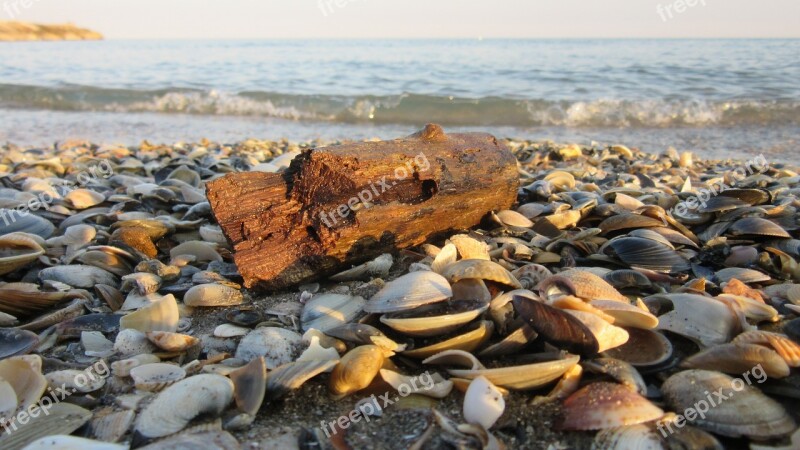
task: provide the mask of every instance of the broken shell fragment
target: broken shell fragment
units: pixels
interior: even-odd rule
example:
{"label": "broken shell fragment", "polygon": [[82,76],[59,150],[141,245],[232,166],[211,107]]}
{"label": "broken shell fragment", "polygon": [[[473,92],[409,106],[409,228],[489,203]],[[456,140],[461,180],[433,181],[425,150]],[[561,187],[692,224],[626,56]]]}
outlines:
{"label": "broken shell fragment", "polygon": [[333,367],[337,366],[337,362],[330,360],[306,360],[285,364],[269,372],[267,378],[266,399],[273,400],[280,398],[289,392],[300,387],[308,380],[324,372],[330,371]]}
{"label": "broken shell fragment", "polygon": [[659,321],[658,329],[673,332],[688,338],[703,346],[708,347],[729,342],[736,333],[738,324],[734,313],[722,302],[703,296],[692,294],[659,294],[644,299],[647,304],[664,301],[673,304],[673,310],[658,317]]}
{"label": "broken shell fragment", "polygon": [[501,393],[485,376],[480,376],[472,380],[466,392],[463,405],[463,416],[468,423],[479,424],[485,429],[490,429],[503,413],[505,408],[505,401]]}
{"label": "broken shell fragment", "polygon": [[179,310],[174,296],[169,294],[147,306],[125,316],[120,319],[120,329],[134,329],[142,332],[157,331],[165,331],[174,333],[177,329],[179,318]]}
{"label": "broken shell fragment", "polygon": [[260,408],[266,391],[267,375],[267,370],[265,361],[263,357],[259,357],[254,359],[246,365],[230,373],[229,376],[234,385],[234,399],[239,410],[252,416],[255,416]]}

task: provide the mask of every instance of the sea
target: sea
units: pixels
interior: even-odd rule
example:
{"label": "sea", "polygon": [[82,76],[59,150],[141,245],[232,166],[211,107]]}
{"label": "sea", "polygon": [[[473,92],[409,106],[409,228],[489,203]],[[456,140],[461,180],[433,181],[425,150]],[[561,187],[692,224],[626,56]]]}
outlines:
{"label": "sea", "polygon": [[768,160],[800,164],[800,40],[756,39],[567,39],[511,40],[130,40],[0,43],[0,141],[25,146],[48,145],[64,139],[81,138],[102,144],[175,143],[207,139],[229,143],[248,139],[333,140],[376,138],[388,139],[408,135],[429,122],[439,123],[448,131],[487,131],[498,137],[590,145],[622,144],[658,154],[670,147],[711,158],[745,157],[763,154]]}

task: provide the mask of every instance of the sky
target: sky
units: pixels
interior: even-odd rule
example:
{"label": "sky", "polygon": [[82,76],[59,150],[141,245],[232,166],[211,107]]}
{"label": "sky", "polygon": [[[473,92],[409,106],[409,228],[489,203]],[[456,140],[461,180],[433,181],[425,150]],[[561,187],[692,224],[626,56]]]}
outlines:
{"label": "sky", "polygon": [[668,38],[703,37],[800,37],[800,0],[451,0],[0,0],[0,20],[17,20],[40,23],[57,23],[70,22],[99,31],[110,39],[141,39],[336,38],[567,38],[663,37]]}

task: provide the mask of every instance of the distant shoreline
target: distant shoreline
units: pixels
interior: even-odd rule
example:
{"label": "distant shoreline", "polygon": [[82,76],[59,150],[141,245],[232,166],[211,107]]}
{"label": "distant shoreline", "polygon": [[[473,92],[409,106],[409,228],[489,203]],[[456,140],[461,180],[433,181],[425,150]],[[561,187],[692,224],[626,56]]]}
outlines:
{"label": "distant shoreline", "polygon": [[100,40],[104,39],[103,35],[97,32],[87,29],[78,27],[72,24],[54,24],[50,25],[26,23],[22,22],[0,22],[0,42],[41,41],[67,41],[90,40]]}

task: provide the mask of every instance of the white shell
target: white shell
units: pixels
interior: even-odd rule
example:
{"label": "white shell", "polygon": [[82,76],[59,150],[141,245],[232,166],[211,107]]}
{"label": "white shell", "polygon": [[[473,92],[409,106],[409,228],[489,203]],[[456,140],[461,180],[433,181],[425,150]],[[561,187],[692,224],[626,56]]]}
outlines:
{"label": "white shell", "polygon": [[[296,361],[321,360],[338,361],[340,359],[339,354],[336,349],[331,347],[327,348],[323,347],[319,342],[319,336],[311,336],[311,341],[308,348],[298,357]],[[332,365],[328,371],[332,371],[333,367]]]}
{"label": "white shell", "polygon": [[111,369],[113,374],[118,377],[125,377],[130,376],[130,371],[136,367],[144,364],[157,363],[161,361],[159,357],[155,355],[147,353],[139,354],[132,357],[111,363]]}
{"label": "white shell", "polygon": [[161,349],[168,352],[183,352],[196,345],[200,342],[198,338],[188,335],[163,331],[146,332],[147,338],[155,345]]}
{"label": "white shell", "polygon": [[444,398],[451,392],[454,385],[452,381],[443,379],[438,373],[431,375],[427,372],[418,376],[407,376],[388,369],[380,369],[381,378],[390,385],[402,395],[407,395],[410,393],[424,395],[430,397],[439,399]]}
{"label": "white shell", "polygon": [[52,435],[35,440],[24,447],[23,450],[126,450],[130,447],[124,445],[88,439],[69,435]]}
{"label": "white shell", "polygon": [[156,350],[155,346],[149,341],[143,332],[133,329],[124,329],[119,332],[114,343],[114,350],[122,356],[129,356],[147,353],[151,353]]}
{"label": "white shell", "polygon": [[151,304],[121,318],[120,323],[120,329],[135,329],[143,332],[152,331],[163,331],[176,332],[179,318],[179,313],[177,303],[173,295],[169,294]]}
{"label": "white shell", "polygon": [[243,301],[243,295],[240,290],[221,284],[212,283],[208,284],[203,284],[195,286],[188,290],[184,296],[184,302],[187,306],[200,307],[211,307],[240,305]]}
{"label": "white shell", "polygon": [[221,324],[214,329],[213,335],[216,337],[225,338],[229,338],[234,337],[243,336],[247,334],[251,331],[249,328],[242,327],[231,324]]}
{"label": "white shell", "polygon": [[39,272],[39,279],[42,281],[56,281],[61,282],[73,287],[89,289],[93,288],[97,284],[104,284],[116,287],[117,283],[116,277],[112,274],[104,270],[97,267],[84,265],[65,265],[46,268]]}
{"label": "white shell", "polygon": [[669,300],[673,305],[675,309],[658,317],[659,323],[657,329],[670,331],[688,338],[705,347],[712,346],[729,342],[734,335],[737,323],[734,313],[722,302],[703,296],[691,294],[663,294],[651,296],[646,299]]}
{"label": "white shell", "polygon": [[97,391],[105,385],[106,378],[97,373],[96,374],[91,367],[85,370],[78,370],[70,369],[57,371],[46,374],[45,377],[51,389],[55,391],[63,387],[72,390],[83,393],[87,393]]}
{"label": "white shell", "polygon": [[488,379],[483,376],[479,376],[470,383],[465,395],[463,406],[463,416],[467,422],[480,425],[487,429],[491,428],[503,413],[505,408],[505,401],[500,391]]}
{"label": "white shell", "polygon": [[324,332],[350,322],[360,313],[366,301],[362,297],[330,293],[315,296],[305,304],[301,317],[302,327],[303,331],[313,328]]}
{"label": "white shell", "polygon": [[81,334],[81,343],[87,356],[106,358],[114,353],[114,343],[107,339],[101,332],[95,331],[83,331]]}
{"label": "white shell", "polygon": [[232,402],[234,386],[232,382],[223,376],[210,374],[200,374],[181,381],[165,389],[140,413],[135,426],[135,431],[146,437],[153,438],[166,436],[182,430],[195,417],[204,413],[219,415]]}
{"label": "white shell", "polygon": [[388,283],[365,304],[364,311],[371,313],[385,313],[401,311],[432,303],[443,301],[452,296],[452,290],[449,283],[443,276],[431,271],[419,271],[406,274]]}
{"label": "white shell", "polygon": [[241,341],[236,352],[236,357],[244,360],[249,361],[259,356],[264,356],[268,370],[271,370],[281,365],[292,361],[295,353],[302,340],[302,336],[293,331],[276,327],[262,327],[254,330],[247,334]]}
{"label": "white shell", "polygon": [[158,391],[185,378],[186,374],[185,370],[179,366],[173,364],[161,363],[151,363],[137,366],[130,370],[130,375],[134,382],[137,389],[144,391]]}

